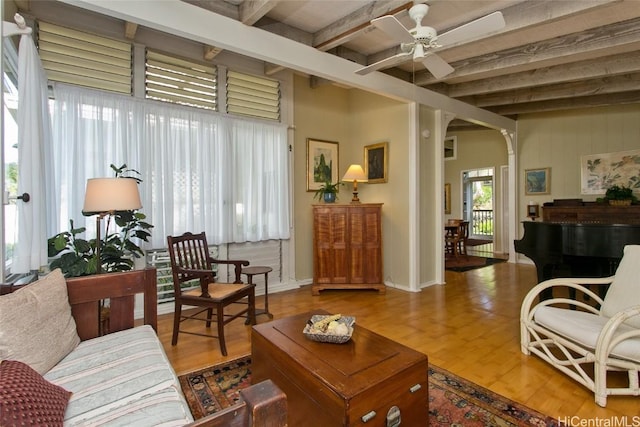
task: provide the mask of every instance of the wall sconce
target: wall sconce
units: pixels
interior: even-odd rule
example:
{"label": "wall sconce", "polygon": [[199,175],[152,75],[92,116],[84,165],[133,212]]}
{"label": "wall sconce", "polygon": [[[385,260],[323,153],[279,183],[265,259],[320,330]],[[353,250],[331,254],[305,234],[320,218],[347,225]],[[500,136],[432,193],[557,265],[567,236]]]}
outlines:
{"label": "wall sconce", "polygon": [[351,164],[342,179],[342,181],[353,182],[353,194],[352,203],[360,203],[358,196],[358,191],[357,186],[358,182],[368,182],[367,177],[361,165]]}
{"label": "wall sconce", "polygon": [[539,205],[536,203],[532,201],[531,200],[527,206],[527,217],[529,217],[532,221],[536,221],[534,220],[539,217]]}
{"label": "wall sconce", "polygon": [[98,275],[102,271],[100,248],[101,250],[101,220],[107,215],[112,214],[117,211],[125,211],[139,209],[142,207],[137,181],[131,178],[93,178],[87,180],[83,212],[85,216],[97,215],[96,222],[96,250],[97,264],[96,271]]}

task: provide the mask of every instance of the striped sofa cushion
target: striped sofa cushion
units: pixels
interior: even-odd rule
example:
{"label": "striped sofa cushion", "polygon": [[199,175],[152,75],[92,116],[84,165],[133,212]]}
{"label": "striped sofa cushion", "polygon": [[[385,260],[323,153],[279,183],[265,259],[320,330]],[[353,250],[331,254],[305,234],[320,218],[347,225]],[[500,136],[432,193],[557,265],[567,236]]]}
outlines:
{"label": "striped sofa cushion", "polygon": [[154,426],[178,426],[193,421],[176,376],[153,329],[146,325],[81,342],[77,348],[44,375],[45,379],[66,389],[73,393],[65,414],[65,425]]}

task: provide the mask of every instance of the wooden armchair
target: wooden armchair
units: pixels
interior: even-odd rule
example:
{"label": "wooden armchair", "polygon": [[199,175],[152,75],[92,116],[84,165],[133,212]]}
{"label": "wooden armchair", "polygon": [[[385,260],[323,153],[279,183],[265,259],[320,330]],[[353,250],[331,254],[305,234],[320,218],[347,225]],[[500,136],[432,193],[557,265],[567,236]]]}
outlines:
{"label": "wooden armchair", "polygon": [[[248,260],[224,260],[214,259],[210,256],[205,232],[197,234],[187,233],[180,236],[168,236],[167,238],[173,276],[175,303],[172,345],[177,345],[179,332],[195,335],[218,338],[222,355],[227,355],[224,333],[224,326],[231,321],[240,317],[246,318],[248,324],[255,325],[255,284],[242,284],[241,277],[242,266],[250,265]],[[205,322],[208,329],[215,320],[217,326],[217,335],[193,332],[180,329],[180,324],[187,320],[196,320]],[[216,275],[213,266],[222,264],[234,265],[235,281],[232,283],[219,283],[215,281]],[[199,307],[203,308],[194,314],[182,315],[182,305]],[[233,304],[241,304],[246,305],[244,309],[231,313],[225,312],[225,307]],[[183,284],[193,281],[199,282],[199,289],[183,290]],[[206,311],[206,318],[200,315]]]}
{"label": "wooden armchair", "polygon": [[[639,377],[640,365],[640,281],[640,245],[627,245],[624,250],[624,255],[614,277],[602,278],[563,278],[547,280],[534,287],[526,296],[521,307],[521,349],[524,354],[535,354],[562,372],[594,392],[595,400],[598,405],[605,407],[608,395],[640,395]],[[613,371],[627,372],[627,381],[607,381]],[[609,288],[604,299],[589,289],[586,285]],[[553,295],[565,294],[570,296],[545,299],[541,296],[553,288],[557,288]]]}

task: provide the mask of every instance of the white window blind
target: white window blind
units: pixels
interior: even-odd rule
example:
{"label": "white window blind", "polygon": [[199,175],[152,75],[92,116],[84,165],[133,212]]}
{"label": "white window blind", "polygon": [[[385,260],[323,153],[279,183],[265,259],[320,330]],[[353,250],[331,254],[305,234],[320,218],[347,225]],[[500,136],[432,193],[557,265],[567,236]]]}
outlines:
{"label": "white window blind", "polygon": [[237,72],[229,70],[227,73],[227,113],[273,120],[280,120],[280,85],[279,81]]}
{"label": "white window blind", "polygon": [[55,25],[40,21],[38,25],[38,45],[40,58],[49,80],[126,94],[132,94],[132,47],[130,43],[122,42],[112,39]]}
{"label": "white window blind", "polygon": [[146,98],[195,107],[213,110],[217,110],[217,68],[212,65],[204,65],[155,52],[147,49],[146,53],[145,78]]}

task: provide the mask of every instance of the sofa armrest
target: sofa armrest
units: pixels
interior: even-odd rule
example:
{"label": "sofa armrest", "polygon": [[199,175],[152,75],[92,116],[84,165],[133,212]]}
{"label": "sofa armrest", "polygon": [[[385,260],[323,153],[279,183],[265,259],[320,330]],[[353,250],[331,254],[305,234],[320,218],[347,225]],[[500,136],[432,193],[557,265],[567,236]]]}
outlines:
{"label": "sofa armrest", "polygon": [[275,427],[287,427],[287,404],[286,395],[270,380],[266,380],[239,391],[242,402],[191,423],[186,427],[260,427],[264,426]]}
{"label": "sofa armrest", "polygon": [[99,300],[110,299],[109,331],[114,332],[134,327],[135,294],[144,294],[144,324],[151,325],[157,334],[157,297],[156,268],[147,268],[142,270],[137,270],[118,273],[110,273],[70,278],[66,280],[69,300],[79,336],[82,341],[99,336]]}

